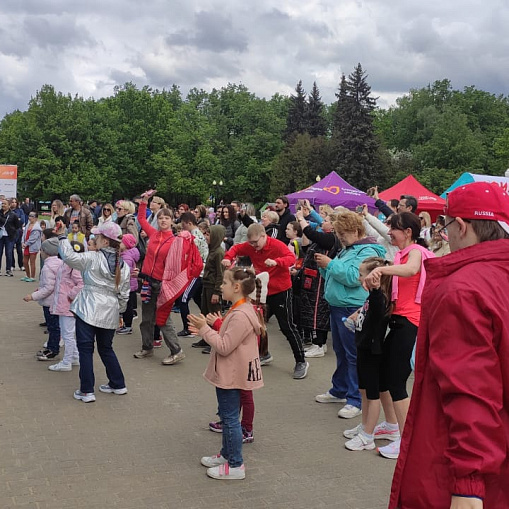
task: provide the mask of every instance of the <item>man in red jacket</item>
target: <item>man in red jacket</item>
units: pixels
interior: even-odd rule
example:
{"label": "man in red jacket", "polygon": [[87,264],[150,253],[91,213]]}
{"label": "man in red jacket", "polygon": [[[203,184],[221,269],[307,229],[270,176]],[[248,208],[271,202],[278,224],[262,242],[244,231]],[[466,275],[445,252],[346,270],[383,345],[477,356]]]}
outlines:
{"label": "man in red jacket", "polygon": [[509,505],[509,302],[507,295],[509,284],[509,196],[496,184],[480,182],[459,187],[449,194],[445,210],[451,254],[426,261],[427,281],[422,297],[422,312],[416,347],[415,383],[394,477],[389,507],[403,509],[507,509]]}
{"label": "man in red jacket", "polygon": [[[251,224],[247,231],[247,242],[236,244],[226,252],[222,263],[227,268],[237,256],[249,256],[251,260],[256,273],[268,272],[269,276],[267,302],[268,317],[275,315],[281,330],[287,339],[292,349],[296,363],[293,375],[293,379],[301,379],[306,377],[309,365],[305,360],[302,340],[298,330],[293,321],[291,281],[289,269],[295,262],[295,257],[286,244],[276,239],[267,236],[264,226],[260,224]],[[272,360],[270,353],[265,361]]]}

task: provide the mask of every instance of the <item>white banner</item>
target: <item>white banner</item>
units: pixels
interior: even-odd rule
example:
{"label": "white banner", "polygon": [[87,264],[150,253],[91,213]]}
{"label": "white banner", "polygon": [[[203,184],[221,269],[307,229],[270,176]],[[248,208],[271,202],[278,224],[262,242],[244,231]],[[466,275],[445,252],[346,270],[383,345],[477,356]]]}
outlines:
{"label": "white banner", "polygon": [[4,195],[6,198],[10,198],[17,197],[17,165],[0,165],[0,195]]}

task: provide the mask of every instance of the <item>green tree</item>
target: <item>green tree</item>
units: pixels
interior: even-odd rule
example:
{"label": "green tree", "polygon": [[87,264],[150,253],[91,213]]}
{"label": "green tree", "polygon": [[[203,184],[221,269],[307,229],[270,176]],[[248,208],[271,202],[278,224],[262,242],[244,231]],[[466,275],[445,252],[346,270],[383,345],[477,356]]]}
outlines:
{"label": "green tree", "polygon": [[312,137],[325,136],[327,133],[327,123],[324,112],[325,109],[316,82],[314,82],[312,90],[308,97],[307,107],[305,111],[306,121],[306,130]]}
{"label": "green tree", "polygon": [[338,93],[336,95],[338,99],[334,120],[331,147],[333,166],[340,175],[351,184],[361,189],[366,189],[375,182],[381,183],[385,182],[384,166],[380,157],[380,145],[375,133],[373,122],[373,112],[376,106],[376,99],[371,96],[371,89],[367,82],[366,75],[359,63],[348,78],[342,75]]}
{"label": "green tree", "polygon": [[302,82],[300,79],[295,89],[296,94],[290,96],[290,101],[286,123],[286,128],[284,134],[285,141],[290,142],[297,134],[302,134],[308,130],[306,93],[302,86]]}

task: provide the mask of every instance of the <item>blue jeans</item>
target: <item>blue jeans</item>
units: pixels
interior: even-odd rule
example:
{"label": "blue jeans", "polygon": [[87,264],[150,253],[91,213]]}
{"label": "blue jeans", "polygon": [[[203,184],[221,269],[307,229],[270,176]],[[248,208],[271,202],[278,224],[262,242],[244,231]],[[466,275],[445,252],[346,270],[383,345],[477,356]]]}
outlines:
{"label": "blue jeans", "polygon": [[4,249],[5,249],[6,261],[6,270],[10,271],[14,264],[13,251],[15,239],[10,240],[8,236],[4,235],[5,236],[0,237],[0,270],[1,268]]}
{"label": "blue jeans", "polygon": [[347,329],[342,320],[343,317],[348,317],[358,309],[358,307],[340,307],[330,306],[330,321],[332,336],[333,348],[336,355],[336,369],[332,377],[332,387],[329,392],[334,396],[340,398],[346,398],[348,404],[361,408],[361,397],[358,386],[358,379],[356,362],[357,358],[357,352],[355,340],[355,334]]}
{"label": "blue jeans", "polygon": [[115,330],[95,327],[86,323],[80,318],[76,316],[76,337],[77,347],[79,352],[80,364],[79,377],[80,375],[80,389],[82,393],[94,393],[95,380],[93,366],[94,344],[96,340],[98,353],[106,369],[106,374],[108,378],[108,385],[114,389],[120,389],[125,387],[125,383],[124,376],[117,358],[112,346]]}
{"label": "blue jeans", "polygon": [[43,306],[43,311],[48,333],[47,349],[53,352],[58,354],[60,349],[59,345],[61,333],[60,328],[58,315],[52,315],[50,312],[50,308],[46,306]]}
{"label": "blue jeans", "polygon": [[216,387],[216,392],[219,410],[219,417],[223,423],[222,444],[221,454],[228,462],[230,467],[239,467],[243,464],[242,451],[242,444],[243,436],[241,426],[239,419],[240,409],[240,389],[222,389]]}

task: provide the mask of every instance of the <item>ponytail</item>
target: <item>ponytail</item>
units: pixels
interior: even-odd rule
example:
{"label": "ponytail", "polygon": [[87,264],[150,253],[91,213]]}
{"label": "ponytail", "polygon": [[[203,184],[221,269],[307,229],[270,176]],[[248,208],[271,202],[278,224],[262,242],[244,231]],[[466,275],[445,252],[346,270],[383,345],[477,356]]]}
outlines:
{"label": "ponytail", "polygon": [[115,289],[118,290],[121,280],[121,267],[120,263],[121,261],[119,249],[120,249],[120,242],[111,239],[107,239],[109,240],[109,246],[114,249],[115,249]]}

